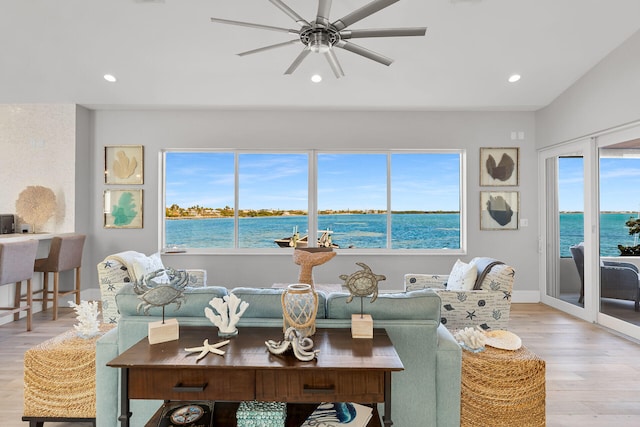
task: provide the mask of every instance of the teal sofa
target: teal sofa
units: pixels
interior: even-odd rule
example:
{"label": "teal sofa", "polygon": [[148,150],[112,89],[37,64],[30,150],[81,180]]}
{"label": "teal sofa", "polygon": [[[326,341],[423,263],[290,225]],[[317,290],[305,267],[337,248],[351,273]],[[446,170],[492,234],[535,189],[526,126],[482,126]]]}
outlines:
{"label": "teal sofa", "polygon": [[[366,311],[374,317],[374,327],[386,329],[406,369],[392,374],[392,416],[395,427],[459,427],[460,418],[461,350],[448,330],[440,324],[440,297],[430,289],[403,293],[381,293],[373,304],[365,303]],[[147,323],[161,319],[161,308],[152,308],[148,316],[137,312],[137,306],[140,301],[130,285],[126,285],[116,295],[116,303],[121,316],[117,327],[100,338],[97,343],[96,368],[97,427],[117,427],[119,413],[119,370],[105,365],[111,360],[147,335]],[[188,288],[185,303],[177,310],[175,305],[166,306],[166,317],[178,319],[180,325],[208,325],[217,330],[204,315],[204,309],[212,298],[220,297],[232,292],[242,300],[248,302],[249,306],[238,325],[240,335],[243,327],[282,327],[281,289],[236,288],[230,291],[222,287]],[[351,314],[359,311],[360,303],[346,304],[347,293],[319,293],[319,305],[316,324],[318,328],[350,328]],[[143,426],[160,405],[160,401],[131,400],[132,426]]]}

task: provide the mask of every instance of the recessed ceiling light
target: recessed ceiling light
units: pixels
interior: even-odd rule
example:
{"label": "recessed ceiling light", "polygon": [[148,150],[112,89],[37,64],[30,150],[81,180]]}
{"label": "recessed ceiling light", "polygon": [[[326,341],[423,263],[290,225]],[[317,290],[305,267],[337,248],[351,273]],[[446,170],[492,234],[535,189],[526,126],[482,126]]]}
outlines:
{"label": "recessed ceiling light", "polygon": [[512,83],[519,81],[521,78],[522,77],[518,74],[512,74],[508,79],[509,82]]}
{"label": "recessed ceiling light", "polygon": [[315,83],[318,83],[322,81],[322,77],[318,74],[314,74],[311,78],[311,81]]}
{"label": "recessed ceiling light", "polygon": [[116,77],[110,74],[105,74],[104,77],[105,80],[109,82],[115,82],[117,81]]}

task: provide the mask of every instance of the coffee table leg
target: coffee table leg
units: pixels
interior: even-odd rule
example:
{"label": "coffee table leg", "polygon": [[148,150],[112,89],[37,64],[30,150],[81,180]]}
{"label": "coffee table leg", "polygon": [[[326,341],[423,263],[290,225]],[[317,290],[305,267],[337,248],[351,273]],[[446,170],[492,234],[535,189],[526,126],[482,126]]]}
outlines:
{"label": "coffee table leg", "polygon": [[384,377],[384,394],[385,398],[384,403],[384,408],[383,423],[385,427],[389,427],[393,425],[391,418],[391,372],[385,372]]}
{"label": "coffee table leg", "polygon": [[121,427],[129,427],[129,421],[131,416],[130,407],[130,403],[128,393],[129,372],[128,368],[121,368],[121,414],[119,418],[118,418],[121,423]]}

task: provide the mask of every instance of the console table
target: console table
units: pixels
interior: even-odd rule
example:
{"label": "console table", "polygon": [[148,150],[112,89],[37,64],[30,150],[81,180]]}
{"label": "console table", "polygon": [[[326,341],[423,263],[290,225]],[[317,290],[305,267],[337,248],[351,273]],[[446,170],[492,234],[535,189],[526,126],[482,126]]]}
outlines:
{"label": "console table", "polygon": [[[150,399],[184,401],[205,400],[228,402],[250,400],[287,402],[290,407],[292,403],[351,402],[370,404],[384,403],[383,423],[387,427],[391,426],[391,373],[405,369],[385,330],[374,329],[374,339],[353,339],[348,328],[319,329],[313,337],[314,348],[320,350],[318,359],[308,362],[299,361],[291,354],[273,355],[266,350],[265,341],[283,339],[282,328],[241,328],[238,335],[222,348],[227,352],[222,356],[210,354],[196,363],[197,353],[187,353],[184,348],[201,346],[204,338],[213,343],[218,341],[216,327],[181,326],[180,340],[150,345],[146,337],[107,364],[112,367],[121,369],[121,414],[119,419],[123,427],[129,427],[130,410],[129,399]],[[216,404],[214,412],[230,406]],[[305,415],[306,411],[293,411]]]}

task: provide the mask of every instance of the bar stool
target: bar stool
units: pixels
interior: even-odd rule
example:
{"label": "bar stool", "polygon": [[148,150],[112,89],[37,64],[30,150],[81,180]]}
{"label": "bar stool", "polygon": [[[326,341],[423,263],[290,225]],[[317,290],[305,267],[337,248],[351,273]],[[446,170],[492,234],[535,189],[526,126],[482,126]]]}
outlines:
{"label": "bar stool", "polygon": [[[81,281],[80,277],[81,269],[82,253],[86,235],[82,234],[69,233],[56,236],[52,239],[48,257],[35,260],[34,271],[43,273],[43,278],[42,299],[32,299],[35,301],[42,301],[42,310],[46,311],[48,301],[53,301],[53,320],[56,320],[58,316],[58,298],[73,294],[75,294],[75,303],[80,305],[80,297]],[[75,270],[75,287],[71,290],[67,290],[63,291],[59,289],[59,273],[67,270]],[[49,273],[53,273],[53,291],[48,291],[48,279]]]}
{"label": "bar stool", "polygon": [[16,298],[16,304],[12,307],[0,307],[0,310],[7,310],[17,319],[21,311],[27,311],[27,331],[31,331],[32,315],[32,298],[31,281],[33,274],[33,267],[37,252],[38,246],[38,240],[29,239],[31,240],[4,243],[0,244],[0,285],[15,283],[16,289],[16,295],[20,296],[22,281],[27,281],[26,306],[21,306],[20,298]]}

